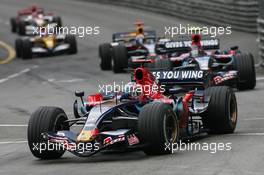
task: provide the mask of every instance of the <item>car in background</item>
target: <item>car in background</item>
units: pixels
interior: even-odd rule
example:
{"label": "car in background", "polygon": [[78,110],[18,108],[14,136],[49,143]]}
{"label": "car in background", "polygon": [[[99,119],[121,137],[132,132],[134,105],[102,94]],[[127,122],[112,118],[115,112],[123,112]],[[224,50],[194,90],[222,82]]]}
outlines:
{"label": "car in background", "polygon": [[59,27],[62,26],[62,21],[60,17],[59,16],[55,16],[51,13],[44,13],[44,9],[40,7],[36,6],[31,6],[31,7],[24,9],[18,11],[17,16],[18,17],[14,17],[10,18],[11,32],[16,33],[17,33],[20,35],[34,35],[35,28],[46,26],[48,24],[55,24]]}
{"label": "car in background", "polygon": [[210,81],[212,86],[225,85],[235,87],[240,90],[254,89],[256,85],[256,77],[254,59],[252,54],[240,51],[238,46],[231,47],[230,50],[224,51],[219,50],[220,48],[220,43],[219,39],[215,38],[209,38],[204,36],[198,35],[194,35],[190,38],[185,38],[178,40],[168,40],[164,42],[158,42],[156,46],[156,50],[157,56],[153,58],[153,62],[146,65],[150,68],[171,69],[177,69],[181,67],[186,67],[188,64],[189,69],[200,70],[210,70],[212,78]]}
{"label": "car in background", "polygon": [[41,55],[42,56],[48,56],[60,54],[76,54],[77,52],[77,44],[76,39],[74,35],[57,35],[51,34],[53,35],[47,35],[40,37],[41,36],[25,37],[16,39],[15,44],[16,53],[18,58],[20,57],[23,59],[27,59],[32,58],[32,57]]}
{"label": "car in background", "polygon": [[116,33],[112,35],[112,43],[106,43],[99,45],[99,56],[101,60],[100,66],[102,70],[110,70],[112,69],[115,73],[119,73],[124,71],[124,69],[129,67],[133,67],[133,61],[141,59],[155,52],[156,32],[152,30],[144,30],[144,26],[142,22],[135,22],[136,30],[131,32]]}

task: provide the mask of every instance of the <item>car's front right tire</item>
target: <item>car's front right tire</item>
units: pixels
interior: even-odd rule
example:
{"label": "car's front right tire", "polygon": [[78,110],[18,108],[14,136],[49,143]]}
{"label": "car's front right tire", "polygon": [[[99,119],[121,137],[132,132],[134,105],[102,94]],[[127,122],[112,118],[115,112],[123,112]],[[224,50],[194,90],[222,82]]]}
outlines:
{"label": "car's front right tire", "polygon": [[237,87],[239,90],[243,90],[254,89],[256,85],[256,77],[254,61],[253,55],[249,53],[242,53],[244,54],[239,54],[235,55],[235,67],[238,72],[239,78],[239,82],[237,83]]}
{"label": "car's front right tire", "polygon": [[237,104],[236,97],[232,89],[232,88],[225,86],[218,86],[214,87],[210,87],[204,91],[206,96],[210,96],[210,100],[208,108],[202,118],[204,127],[209,130],[208,132],[212,134],[226,134],[233,133],[236,127],[237,119]]}
{"label": "car's front right tire", "polygon": [[171,149],[167,149],[167,145],[171,146],[179,140],[179,125],[178,118],[170,105],[158,102],[154,102],[145,105],[141,110],[139,115],[138,126],[138,130],[141,142],[147,145],[143,150],[147,155],[154,155],[167,154],[171,153]]}

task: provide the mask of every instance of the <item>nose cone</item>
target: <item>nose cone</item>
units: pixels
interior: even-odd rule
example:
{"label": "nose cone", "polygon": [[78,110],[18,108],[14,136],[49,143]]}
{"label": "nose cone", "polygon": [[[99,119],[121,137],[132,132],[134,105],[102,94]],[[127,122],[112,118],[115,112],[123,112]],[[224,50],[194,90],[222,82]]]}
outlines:
{"label": "nose cone", "polygon": [[46,40],[46,46],[48,49],[52,49],[54,46],[54,42],[52,40],[48,40],[47,42]]}
{"label": "nose cone", "polygon": [[77,140],[79,142],[89,142],[93,140],[94,138],[93,139],[91,131],[80,131],[82,132],[78,135]]}
{"label": "nose cone", "polygon": [[94,140],[99,133],[98,129],[95,129],[91,130],[82,130],[80,134],[79,134],[77,138],[77,142],[90,142]]}

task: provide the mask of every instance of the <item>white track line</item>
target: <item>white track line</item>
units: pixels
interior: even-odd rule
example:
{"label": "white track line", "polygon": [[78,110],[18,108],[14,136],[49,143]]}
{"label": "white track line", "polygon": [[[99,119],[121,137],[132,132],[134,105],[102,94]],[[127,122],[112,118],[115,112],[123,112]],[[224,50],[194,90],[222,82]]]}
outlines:
{"label": "white track line", "polygon": [[7,78],[0,79],[0,84],[5,82],[11,79],[15,78],[24,74],[32,70],[33,69],[37,68],[39,66],[36,65],[30,68],[27,68],[17,73],[15,73],[6,77]]}
{"label": "white track line", "polygon": [[237,136],[264,136],[264,133],[236,133],[232,134],[228,134],[228,135]]}
{"label": "white track line", "polygon": [[0,124],[0,127],[26,127],[29,125],[23,124]]}
{"label": "white track line", "polygon": [[0,142],[0,146],[2,144],[16,144],[27,143],[27,141],[23,140],[21,141],[4,141]]}
{"label": "white track line", "polygon": [[48,82],[62,83],[68,83],[81,82],[85,80],[83,79],[76,79],[62,80],[48,79]]}
{"label": "white track line", "polygon": [[68,80],[59,80],[55,82],[63,83],[67,83],[80,82],[85,80],[83,79],[72,79]]}
{"label": "white track line", "polygon": [[264,118],[247,118],[245,119],[241,119],[239,120],[247,121],[251,121],[264,120]]}
{"label": "white track line", "polygon": [[256,80],[259,81],[264,80],[264,77],[257,77]]}

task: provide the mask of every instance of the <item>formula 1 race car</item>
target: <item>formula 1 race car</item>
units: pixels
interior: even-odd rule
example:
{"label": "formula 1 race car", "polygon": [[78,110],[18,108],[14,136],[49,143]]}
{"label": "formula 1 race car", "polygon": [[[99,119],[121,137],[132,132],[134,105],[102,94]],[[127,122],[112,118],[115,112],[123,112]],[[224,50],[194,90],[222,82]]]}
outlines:
{"label": "formula 1 race car", "polygon": [[[239,90],[254,89],[256,82],[256,76],[253,56],[249,53],[243,53],[239,50],[237,46],[232,47],[227,51],[219,51],[220,45],[218,39],[206,38],[202,39],[200,35],[193,35],[191,39],[187,40],[169,41],[157,44],[156,51],[159,55],[155,57],[153,63],[148,64],[149,67],[154,68],[172,69],[187,65],[192,68],[196,70],[210,70],[212,74],[212,85],[226,85],[239,88]],[[212,51],[205,51],[207,50],[214,50]]]}
{"label": "formula 1 race car", "polygon": [[[200,71],[157,71],[152,73],[143,67],[134,70],[132,74],[134,78],[132,82],[128,84],[130,90],[122,92],[101,93],[88,96],[86,101],[83,100],[84,92],[79,91],[74,94],[81,99],[82,107],[78,107],[77,99],[74,103],[74,111],[75,119],[69,119],[63,109],[56,107],[40,107],[31,115],[28,126],[28,143],[30,150],[35,157],[42,159],[60,158],[66,150],[80,157],[87,157],[104,150],[125,150],[129,149],[138,150],[142,150],[148,155],[167,154],[172,152],[166,147],[178,142],[181,139],[192,137],[203,132],[222,134],[230,133],[234,132],[237,121],[237,107],[236,98],[231,88],[224,86],[211,87],[204,89],[206,72]],[[163,84],[175,85],[165,94],[162,89]],[[80,132],[75,132],[70,129],[74,124],[83,126]],[[185,88],[176,88],[177,84]],[[160,81],[160,84],[155,82]]]}
{"label": "formula 1 race car", "polygon": [[102,70],[111,70],[111,67],[115,73],[119,73],[124,71],[124,69],[128,67],[128,64],[132,63],[132,60],[136,60],[144,58],[148,55],[155,52],[154,47],[155,49],[156,37],[156,31],[144,31],[142,22],[136,23],[136,32],[129,32],[117,33],[113,34],[112,39],[112,43],[104,43],[99,46],[99,56],[101,60],[100,66]]}
{"label": "formula 1 race car", "polygon": [[77,46],[76,39],[74,35],[48,35],[41,37],[37,36],[33,37],[28,37],[20,38],[16,39],[15,44],[16,53],[18,58],[22,56],[22,59],[27,59],[31,58],[35,55],[38,55],[47,56],[66,53],[67,54],[76,54],[77,52]]}
{"label": "formula 1 race car", "polygon": [[57,27],[61,27],[62,25],[61,17],[55,16],[54,17],[52,13],[44,13],[44,10],[41,8],[37,6],[33,6],[19,11],[18,12],[17,17],[12,17],[10,20],[11,30],[14,34],[16,32],[20,35],[36,35],[34,32],[36,28],[45,26],[48,24],[55,25],[55,23]]}

